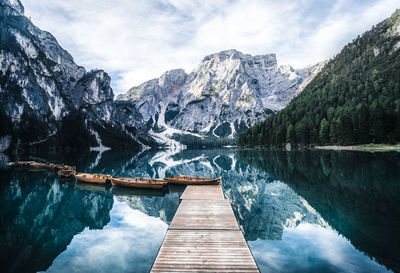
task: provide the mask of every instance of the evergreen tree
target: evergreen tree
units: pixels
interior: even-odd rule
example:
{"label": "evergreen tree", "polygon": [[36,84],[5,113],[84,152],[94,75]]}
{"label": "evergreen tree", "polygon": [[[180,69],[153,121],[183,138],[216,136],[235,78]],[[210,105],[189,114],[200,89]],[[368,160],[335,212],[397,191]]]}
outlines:
{"label": "evergreen tree", "polygon": [[324,118],[323,118],[320,125],[319,136],[319,140],[321,144],[325,144],[329,143],[329,125],[326,119]]}
{"label": "evergreen tree", "polygon": [[[244,146],[260,145],[275,146],[281,146],[287,142],[304,145],[315,144],[338,144],[343,145],[369,143],[391,143],[400,142],[400,47],[400,36],[396,32],[397,27],[400,23],[400,10],[397,10],[392,16],[379,24],[371,30],[358,37],[343,48],[341,52],[328,62],[322,70],[307,86],[302,93],[298,96],[284,109],[268,117],[265,121],[261,122],[239,135],[237,143]],[[378,50],[380,54],[374,54]]]}

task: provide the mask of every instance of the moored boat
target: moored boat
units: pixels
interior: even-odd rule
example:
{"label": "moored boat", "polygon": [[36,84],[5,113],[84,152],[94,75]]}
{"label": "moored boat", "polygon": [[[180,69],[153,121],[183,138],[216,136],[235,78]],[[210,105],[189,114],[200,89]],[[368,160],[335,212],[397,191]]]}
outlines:
{"label": "moored boat", "polygon": [[112,185],[126,187],[138,188],[157,189],[162,189],[166,187],[167,186],[167,182],[163,180],[159,179],[139,178],[116,177],[112,177],[111,181]]}
{"label": "moored boat", "polygon": [[185,176],[181,175],[179,176],[174,176],[164,179],[169,183],[173,184],[186,185],[217,185],[221,183],[222,177],[218,178],[209,178],[199,177]]}
{"label": "moored boat", "polygon": [[83,182],[89,183],[104,184],[109,184],[111,181],[112,177],[108,175],[101,174],[97,174],[79,173],[75,173],[75,176],[76,180]]}
{"label": "moored boat", "polygon": [[57,172],[60,170],[75,170],[76,168],[75,166],[71,166],[62,164],[47,163],[43,163],[32,161],[18,161],[16,162],[12,162],[8,163],[8,166],[12,167],[28,169],[33,171],[38,170],[36,171],[40,171],[44,170]]}
{"label": "moored boat", "polygon": [[61,177],[73,177],[75,173],[75,170],[73,169],[62,169],[58,171],[58,175]]}
{"label": "moored boat", "polygon": [[8,163],[8,166],[13,167],[17,167],[26,168],[30,166],[31,164],[35,164],[37,162],[31,161],[15,161],[17,162],[12,162]]}

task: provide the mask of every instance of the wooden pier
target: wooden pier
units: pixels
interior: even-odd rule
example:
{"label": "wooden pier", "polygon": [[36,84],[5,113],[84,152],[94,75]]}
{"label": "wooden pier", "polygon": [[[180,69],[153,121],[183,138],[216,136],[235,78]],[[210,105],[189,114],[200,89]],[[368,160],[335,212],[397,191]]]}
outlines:
{"label": "wooden pier", "polygon": [[171,223],[155,261],[150,272],[259,272],[258,268],[250,251],[236,220],[231,207],[229,201],[225,199],[220,185],[188,186],[182,196],[180,205]]}

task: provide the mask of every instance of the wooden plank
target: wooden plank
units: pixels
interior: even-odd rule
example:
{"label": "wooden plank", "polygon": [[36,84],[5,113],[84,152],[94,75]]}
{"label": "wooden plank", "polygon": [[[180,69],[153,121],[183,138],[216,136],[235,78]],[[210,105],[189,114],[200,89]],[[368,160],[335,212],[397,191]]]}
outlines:
{"label": "wooden plank", "polygon": [[182,200],[185,199],[203,199],[207,200],[214,199],[224,199],[224,197],[222,189],[220,185],[195,186],[191,185],[186,188],[180,199]]}
{"label": "wooden plank", "polygon": [[156,260],[152,268],[152,272],[186,272],[190,271],[195,272],[199,271],[220,272],[259,272],[245,240],[240,230],[169,230],[165,238]]}
{"label": "wooden plank", "polygon": [[219,229],[240,230],[232,210],[229,201],[225,199],[223,200],[215,199],[210,202],[210,200],[188,199],[183,199],[170,225],[169,229]]}
{"label": "wooden plank", "polygon": [[259,272],[258,268],[251,253],[235,218],[229,201],[224,198],[221,186],[208,185],[206,186],[188,186],[181,198],[181,203],[168,230],[152,268],[150,272]]}

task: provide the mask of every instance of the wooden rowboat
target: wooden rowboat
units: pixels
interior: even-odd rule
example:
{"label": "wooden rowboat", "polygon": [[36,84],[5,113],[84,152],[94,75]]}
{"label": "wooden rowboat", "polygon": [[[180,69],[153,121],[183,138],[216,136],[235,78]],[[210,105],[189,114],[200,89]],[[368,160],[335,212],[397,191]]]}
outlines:
{"label": "wooden rowboat", "polygon": [[58,171],[58,175],[61,177],[73,177],[75,173],[75,170],[73,169],[62,169]]}
{"label": "wooden rowboat", "polygon": [[173,184],[186,185],[217,185],[221,183],[222,177],[218,178],[209,178],[197,177],[185,176],[181,175],[179,176],[174,176],[164,179],[169,183]]}
{"label": "wooden rowboat", "polygon": [[17,162],[12,162],[8,163],[8,166],[13,167],[17,167],[26,168],[32,165],[33,164],[37,164],[36,162],[32,161],[15,161]]}
{"label": "wooden rowboat", "polygon": [[109,184],[111,181],[112,177],[108,175],[101,174],[97,174],[79,173],[75,173],[75,176],[76,180],[83,182],[89,183],[104,184]]}
{"label": "wooden rowboat", "polygon": [[69,169],[75,170],[76,168],[75,166],[71,166],[62,164],[46,163],[41,163],[33,161],[19,161],[15,162],[12,162],[8,163],[8,166],[13,167],[22,168],[32,170],[39,170],[37,171],[45,170],[58,172],[60,170],[67,170],[65,169],[71,170]]}
{"label": "wooden rowboat", "polygon": [[111,184],[117,186],[130,187],[137,188],[158,189],[162,189],[166,187],[167,186],[167,182],[163,180],[159,179],[139,178],[114,177],[112,177]]}

